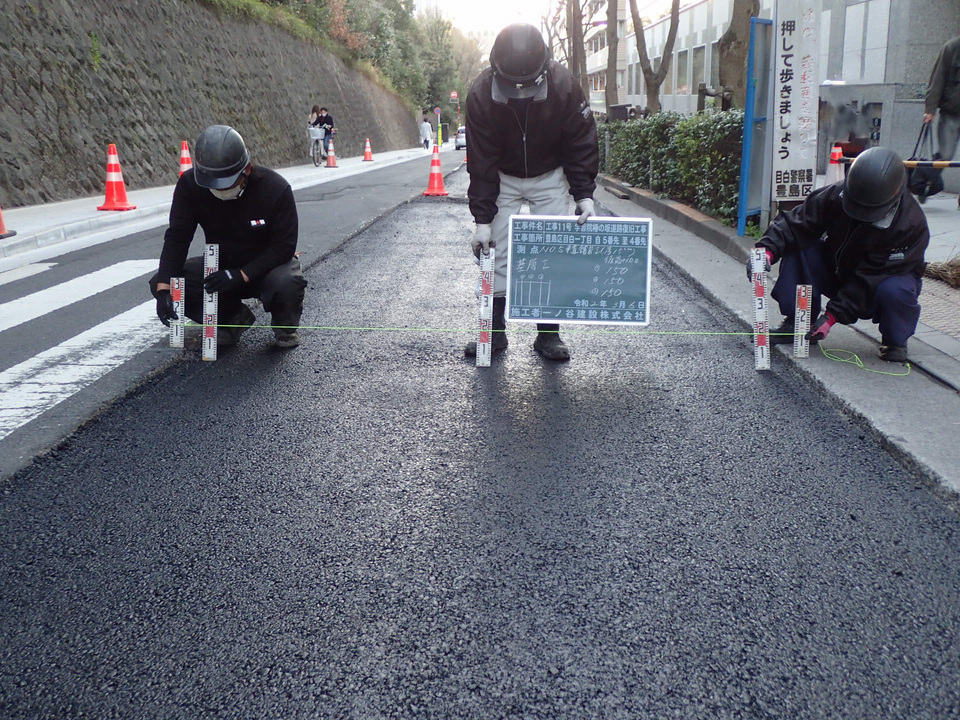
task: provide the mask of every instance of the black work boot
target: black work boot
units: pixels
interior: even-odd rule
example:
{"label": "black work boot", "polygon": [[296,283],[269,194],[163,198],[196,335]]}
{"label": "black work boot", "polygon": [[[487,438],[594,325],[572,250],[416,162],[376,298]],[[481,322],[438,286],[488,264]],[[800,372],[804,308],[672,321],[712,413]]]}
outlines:
{"label": "black work boot", "polygon": [[[256,318],[254,314],[246,304],[241,303],[240,308],[230,316],[220,318],[220,322],[221,326],[217,328],[217,341],[218,347],[231,347],[237,344],[241,335],[255,322]],[[234,327],[223,327],[223,325],[228,326]]]}
{"label": "black work boot", "polygon": [[[492,334],[492,352],[496,352],[504,350],[508,347],[508,340],[506,334],[505,305],[506,301],[506,297],[493,297],[493,303],[492,326],[494,332]],[[464,353],[465,357],[476,357],[477,347],[476,341],[469,341],[464,348]]]}
{"label": "black work boot", "polygon": [[[795,326],[795,318],[789,316],[784,318],[780,326],[769,330],[769,341],[771,345],[790,344],[794,344]],[[820,340],[814,339],[810,339],[810,345],[817,345]]]}
{"label": "black work boot", "polygon": [[546,359],[557,361],[566,361],[570,359],[570,354],[568,349],[559,336],[559,324],[551,324],[537,323],[538,334],[533,345],[534,349]]}
{"label": "black work boot", "polygon": [[878,352],[880,359],[890,362],[907,362],[907,349],[905,345],[903,346],[889,344],[884,340],[880,346]]}

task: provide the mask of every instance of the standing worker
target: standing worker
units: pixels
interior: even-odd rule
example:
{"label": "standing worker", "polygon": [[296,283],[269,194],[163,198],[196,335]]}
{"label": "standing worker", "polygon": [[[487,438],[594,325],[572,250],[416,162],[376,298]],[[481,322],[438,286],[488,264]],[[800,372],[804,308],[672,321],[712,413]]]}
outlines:
{"label": "standing worker", "polygon": [[[893,362],[907,361],[907,339],[915,333],[920,315],[919,297],[929,236],[926,218],[915,198],[906,190],[906,173],[901,158],[888,148],[873,147],[857,156],[844,181],[815,190],[798,206],[776,218],[755,246],[766,249],[768,271],[772,263],[782,260],[779,276],[771,294],[785,318],[781,326],[771,331],[770,344],[793,343],[795,315],[795,289],[798,284],[812,284],[811,316],[818,316],[807,336],[813,344],[824,340],[835,323],[852,324],[859,319],[872,319],[881,332],[880,359]],[[821,293],[831,298],[820,315]],[[752,281],[750,260],[746,272]]]}
{"label": "standing worker", "polygon": [[[492,350],[501,351],[507,347],[505,308],[509,216],[518,212],[525,201],[534,215],[566,215],[570,196],[574,198],[581,225],[594,213],[593,195],[599,160],[596,124],[576,78],[559,63],[550,59],[548,49],[538,29],[528,24],[511,24],[498,34],[490,55],[490,66],[481,73],[468,92],[466,128],[470,141],[468,171],[470,176],[468,195],[470,210],[477,224],[471,244],[475,257],[492,247],[497,248],[494,289]],[[568,361],[570,352],[559,336],[559,324],[538,323],[534,349],[548,360]],[[476,355],[476,342],[469,343],[464,350],[468,358]]]}
{"label": "standing worker", "polygon": [[[241,299],[258,297],[272,315],[274,328],[275,346],[291,349],[301,342],[296,329],[300,321],[307,282],[295,254],[298,237],[298,217],[291,187],[276,171],[251,164],[243,139],[234,128],[216,124],[204,130],[195,143],[193,168],[185,172],[176,184],[157,275],[148,282],[157,302],[157,314],[164,326],[176,318],[170,293],[170,277],[183,276],[186,284],[185,314],[195,322],[203,323],[203,289],[219,293],[219,323],[230,327],[217,327],[218,346],[234,346],[242,333],[256,320],[253,313]],[[219,244],[221,269],[204,279],[204,257],[186,257],[198,224],[203,228],[207,243]]]}
{"label": "standing worker", "polygon": [[960,37],[956,37],[946,43],[941,50],[934,65],[928,84],[928,89],[925,100],[924,123],[931,123],[939,109],[940,115],[937,131],[938,149],[934,156],[934,160],[953,160],[960,136]]}
{"label": "standing worker", "polygon": [[431,146],[432,136],[432,127],[428,119],[425,115],[420,125],[420,133],[424,148],[429,150]]}

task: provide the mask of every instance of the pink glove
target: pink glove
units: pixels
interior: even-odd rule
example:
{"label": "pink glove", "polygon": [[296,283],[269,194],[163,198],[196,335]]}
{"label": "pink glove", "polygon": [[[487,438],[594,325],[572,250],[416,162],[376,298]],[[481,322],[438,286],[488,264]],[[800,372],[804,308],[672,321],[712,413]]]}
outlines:
{"label": "pink glove", "polygon": [[807,333],[806,338],[811,341],[818,342],[826,339],[832,326],[837,322],[835,317],[829,312],[824,312],[811,327],[811,331]]}

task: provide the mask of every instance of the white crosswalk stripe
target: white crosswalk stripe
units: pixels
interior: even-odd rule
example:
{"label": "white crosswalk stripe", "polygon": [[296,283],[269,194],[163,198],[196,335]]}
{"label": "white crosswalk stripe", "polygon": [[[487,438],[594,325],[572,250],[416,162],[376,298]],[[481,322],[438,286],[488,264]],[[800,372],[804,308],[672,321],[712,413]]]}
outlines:
{"label": "white crosswalk stripe", "polygon": [[0,332],[30,321],[79,301],[108,290],[118,285],[155,270],[158,266],[158,259],[124,261],[74,279],[0,305]]}
{"label": "white crosswalk stripe", "polygon": [[0,285],[6,284],[38,274],[56,266],[56,263],[34,263],[25,265],[6,271],[0,272]]}
{"label": "white crosswalk stripe", "polygon": [[[155,301],[150,300],[108,320],[68,340],[0,373],[0,440],[27,423],[102,377],[170,332],[157,322],[155,311]],[[156,267],[156,261],[149,261],[152,267]]]}

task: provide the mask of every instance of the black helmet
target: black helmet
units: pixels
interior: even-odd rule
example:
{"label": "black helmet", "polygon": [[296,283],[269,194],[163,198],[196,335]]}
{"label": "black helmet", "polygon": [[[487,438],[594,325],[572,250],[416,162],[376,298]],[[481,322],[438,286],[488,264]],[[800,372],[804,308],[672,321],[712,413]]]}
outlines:
{"label": "black helmet", "polygon": [[890,149],[881,147],[872,147],[856,157],[846,177],[842,197],[843,209],[847,215],[862,222],[873,223],[882,219],[895,208],[900,199],[906,179],[906,172],[901,158]]}
{"label": "black helmet", "polygon": [[238,132],[231,127],[223,125],[212,125],[204,130],[196,140],[193,163],[195,179],[200,187],[215,189],[227,189],[234,185],[240,175],[250,162],[249,155],[242,138]]}
{"label": "black helmet", "polygon": [[490,54],[490,62],[494,75],[494,81],[501,93],[507,97],[517,99],[534,97],[545,76],[545,72],[549,59],[548,49],[539,31],[532,25],[519,23],[508,26],[498,34]]}

